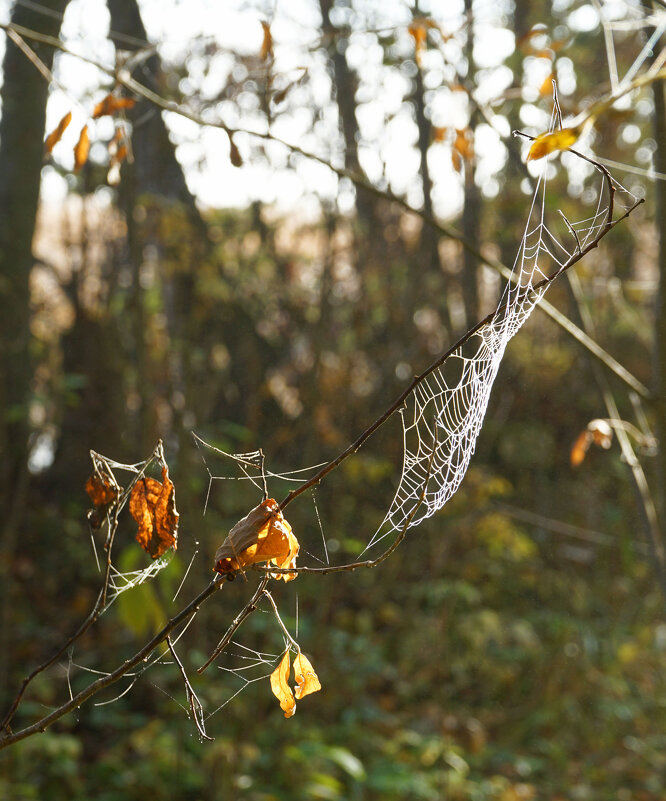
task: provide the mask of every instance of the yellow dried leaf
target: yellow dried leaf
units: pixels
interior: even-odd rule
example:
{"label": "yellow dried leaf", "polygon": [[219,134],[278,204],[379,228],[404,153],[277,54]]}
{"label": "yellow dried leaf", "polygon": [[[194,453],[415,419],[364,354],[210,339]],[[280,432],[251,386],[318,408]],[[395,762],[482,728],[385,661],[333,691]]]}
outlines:
{"label": "yellow dried leaf", "polygon": [[321,689],[321,685],[312,665],[308,659],[303,654],[299,652],[294,661],[294,675],[296,683],[295,692],[296,699],[300,699]]}
{"label": "yellow dried leaf", "polygon": [[72,118],[72,112],[67,112],[62,118],[56,127],[47,137],[45,141],[45,153],[48,154],[52,153],[53,148],[61,139]]}
{"label": "yellow dried leaf", "polygon": [[557,150],[566,150],[576,142],[580,135],[581,131],[579,127],[573,128],[565,128],[551,133],[547,132],[540,135],[534,140],[530,148],[527,158],[528,161],[539,159]]}
{"label": "yellow dried leaf", "polygon": [[288,718],[294,715],[296,710],[296,703],[290,686],[288,682],[290,670],[290,659],[289,650],[287,650],[277,668],[272,672],[270,677],[271,689],[273,693],[279,701],[285,717]]}
{"label": "yellow dried leaf", "polygon": [[74,171],[77,172],[84,166],[87,161],[90,148],[90,143],[88,131],[88,126],[84,125],[82,129],[77,143],[74,148],[74,157],[75,161],[74,166]]}
{"label": "yellow dried leaf", "polygon": [[539,95],[543,97],[552,94],[553,88],[553,73],[551,72],[544,80],[539,90]]}

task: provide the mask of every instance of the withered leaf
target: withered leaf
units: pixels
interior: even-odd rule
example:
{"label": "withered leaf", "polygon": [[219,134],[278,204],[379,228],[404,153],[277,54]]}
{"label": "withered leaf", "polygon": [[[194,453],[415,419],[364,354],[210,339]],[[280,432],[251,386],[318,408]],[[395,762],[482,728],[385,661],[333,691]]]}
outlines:
{"label": "withered leaf", "polygon": [[86,482],[85,489],[91,500],[95,506],[106,506],[113,502],[118,496],[117,490],[108,478],[97,473],[93,473]]}
{"label": "withered leaf", "polygon": [[269,57],[273,58],[273,41],[269,23],[263,20],[261,22],[263,30],[263,39],[259,57],[261,61],[266,61]]}
{"label": "withered leaf", "polygon": [[570,454],[570,462],[573,468],[580,465],[584,459],[591,445],[593,444],[604,449],[610,449],[613,438],[613,430],[609,423],[603,419],[594,419],[588,423],[587,427],[579,435],[573,445]]}
{"label": "withered leaf", "polygon": [[470,161],[474,158],[474,150],[471,137],[472,133],[470,129],[455,129],[456,133],[456,137],[453,146],[454,150],[465,160]]}
{"label": "withered leaf", "polygon": [[271,674],[270,678],[271,688],[273,693],[279,701],[285,717],[288,718],[294,715],[296,710],[296,703],[290,686],[288,682],[290,670],[290,659],[289,650],[287,650],[277,668]]}
{"label": "withered leaf", "polygon": [[538,136],[533,142],[528,153],[527,160],[534,160],[539,159],[557,150],[566,150],[576,142],[582,132],[578,126],[574,128],[565,128],[561,130],[550,133],[546,132]]}
{"label": "withered leaf", "polygon": [[77,143],[74,148],[74,171],[77,172],[84,166],[88,158],[90,147],[90,143],[88,131],[88,126],[84,125],[82,129]]}
{"label": "withered leaf", "polygon": [[553,80],[554,76],[552,71],[544,80],[539,90],[539,95],[543,97],[552,94],[553,90]]}
{"label": "withered leaf", "polygon": [[296,683],[295,692],[295,697],[299,700],[307,695],[321,690],[321,685],[312,665],[308,659],[300,651],[294,661],[294,675]]}
{"label": "withered leaf", "polygon": [[61,139],[72,118],[72,112],[67,112],[62,118],[56,127],[47,137],[44,145],[46,155],[51,154],[54,147]]}
{"label": "withered leaf", "polygon": [[95,105],[92,116],[94,120],[100,117],[113,114],[119,110],[130,109],[135,106],[136,100],[132,98],[118,97],[112,94],[108,94],[104,99]]}
{"label": "withered leaf", "polygon": [[138,525],[137,540],[143,549],[154,558],[159,558],[168,548],[177,548],[177,533],[179,516],[175,506],[175,488],[169,477],[166,465],[162,470],[162,483],[149,477],[144,477],[137,481],[132,491],[129,502],[129,511]]}
{"label": "withered leaf", "polygon": [[570,457],[570,463],[572,467],[577,467],[582,463],[591,444],[591,438],[590,434],[587,430],[583,430],[579,435],[571,448]]}
{"label": "withered leaf", "polygon": [[[289,524],[280,511],[278,503],[273,499],[267,499],[253,509],[233,526],[223,543],[218,549],[215,556],[215,570],[221,574],[235,572],[255,563],[268,561],[280,568],[293,568],[299,549],[299,544]],[[272,576],[287,581],[296,577],[296,573],[279,573]]]}
{"label": "withered leaf", "polygon": [[234,141],[232,136],[229,134],[230,150],[230,161],[234,167],[240,167],[243,165],[243,161],[237,146]]}

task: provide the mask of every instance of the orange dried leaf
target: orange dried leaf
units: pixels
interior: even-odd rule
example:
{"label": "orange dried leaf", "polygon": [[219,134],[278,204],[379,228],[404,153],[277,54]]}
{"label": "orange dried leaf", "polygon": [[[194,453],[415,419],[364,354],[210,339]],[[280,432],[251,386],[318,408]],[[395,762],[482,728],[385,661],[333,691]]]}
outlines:
{"label": "orange dried leaf", "polygon": [[442,142],[445,138],[447,131],[447,127],[433,127],[433,141],[438,142]]}
{"label": "orange dried leaf", "polygon": [[67,112],[62,118],[56,127],[47,137],[44,145],[46,154],[50,154],[55,146],[61,139],[72,118],[72,112]]}
{"label": "orange dried leaf", "polygon": [[74,171],[77,172],[84,166],[88,158],[90,147],[90,143],[88,131],[88,126],[84,125],[82,129],[77,143],[74,148]]}
{"label": "orange dried leaf", "polygon": [[468,161],[472,160],[474,156],[474,151],[471,136],[471,131],[468,129],[456,129],[456,138],[453,145],[454,151],[457,151],[462,158]]}
{"label": "orange dried leaf", "polygon": [[263,39],[259,57],[261,61],[266,61],[269,57],[273,58],[273,41],[269,23],[263,20],[261,22],[263,30]]}
{"label": "orange dried leaf", "polygon": [[527,158],[528,161],[539,159],[557,150],[565,150],[572,146],[577,140],[581,132],[577,126],[576,128],[567,128],[551,133],[547,132],[540,135],[534,140],[530,148]]}
{"label": "orange dried leaf", "polygon": [[113,502],[118,496],[118,491],[111,483],[109,479],[94,472],[86,482],[85,489],[93,504],[98,507],[106,506]]}
{"label": "orange dried leaf", "polygon": [[462,171],[462,165],[463,167],[462,159],[459,153],[456,149],[453,149],[451,154],[452,158],[452,164],[455,171],[459,173]]}
{"label": "orange dried leaf", "polygon": [[299,652],[294,661],[294,675],[296,683],[295,692],[296,699],[300,699],[321,689],[321,685],[312,665],[308,659],[303,654]]}
{"label": "orange dried leaf", "polygon": [[112,94],[108,94],[103,100],[96,104],[93,111],[93,119],[112,114],[119,110],[130,109],[135,106],[136,100],[131,98],[117,97]]}
{"label": "orange dried leaf", "polygon": [[570,454],[570,463],[572,467],[576,467],[580,465],[585,458],[591,442],[591,437],[588,431],[584,430],[577,438],[572,447]]}
{"label": "orange dried leaf", "polygon": [[415,46],[415,60],[417,65],[421,66],[421,55],[426,46],[428,26],[423,18],[415,18],[412,23],[408,28],[408,32],[414,40]]}
{"label": "orange dried leaf", "polygon": [[[293,568],[299,549],[298,541],[292,532],[291,527],[280,511],[277,502],[273,499],[267,499],[253,509],[243,518],[234,525],[223,543],[218,549],[215,556],[215,570],[223,574],[237,571],[256,563],[268,561],[280,568]],[[286,581],[296,578],[296,574],[288,573],[273,574],[275,578],[281,578]]]}
{"label": "orange dried leaf", "polygon": [[165,466],[162,470],[162,483],[154,479],[145,477],[137,481],[132,491],[129,502],[129,511],[138,525],[137,540],[143,549],[154,558],[158,558],[168,549],[177,547],[178,514],[175,505],[175,488],[168,475],[168,470]]}
{"label": "orange dried leaf", "polygon": [[552,94],[553,88],[553,73],[551,72],[544,80],[539,90],[539,95],[543,97]]}
{"label": "orange dried leaf", "polygon": [[288,682],[290,670],[290,659],[289,650],[287,650],[278,666],[272,673],[270,677],[271,689],[273,693],[279,701],[285,717],[288,718],[294,715],[296,710],[296,703],[290,686]]}

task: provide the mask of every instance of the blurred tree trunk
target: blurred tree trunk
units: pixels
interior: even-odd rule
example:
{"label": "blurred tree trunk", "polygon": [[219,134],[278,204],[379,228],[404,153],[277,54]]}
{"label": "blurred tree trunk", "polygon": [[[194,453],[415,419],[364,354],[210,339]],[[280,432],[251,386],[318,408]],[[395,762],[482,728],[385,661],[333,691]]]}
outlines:
{"label": "blurred tree trunk", "polygon": [[[464,202],[462,218],[463,236],[470,242],[481,243],[481,214],[482,206],[480,193],[475,181],[474,158],[464,160]],[[477,286],[479,265],[477,257],[466,249],[463,250],[462,291],[465,311],[466,329],[472,326],[479,320],[478,288]],[[467,65],[467,82],[470,88],[475,85],[476,71],[473,54],[474,44],[474,19],[472,0],[465,0],[465,12],[467,19],[467,39],[465,49]],[[470,132],[474,134],[480,116],[477,107],[473,104],[470,116],[469,126]]]}
{"label": "blurred tree trunk", "polygon": [[[127,219],[129,251],[134,275],[131,303],[137,367],[136,389],[140,398],[139,437],[147,438],[143,446],[150,448],[154,430],[161,435],[169,435],[156,424],[152,407],[154,388],[150,387],[148,357],[146,350],[144,292],[141,287],[139,272],[146,247],[150,247],[157,253],[170,346],[168,358],[168,395],[173,419],[171,429],[175,444],[181,452],[191,444],[189,430],[193,423],[188,396],[192,388],[190,353],[194,336],[192,326],[197,266],[207,253],[207,231],[186,181],[160,110],[141,103],[128,114],[133,125],[132,144],[134,161],[124,169],[121,191],[121,204]],[[108,0],[112,31],[130,40],[146,41],[146,32],[136,0]],[[163,96],[166,86],[159,56],[152,54],[136,66],[135,75],[139,81]],[[170,236],[167,228],[178,228],[178,235]],[[173,226],[175,220],[182,220],[184,225]],[[118,51],[119,59],[126,55]],[[137,206],[143,206],[137,215]]]}
{"label": "blurred tree trunk", "polygon": [[[358,83],[356,76],[347,63],[345,52],[349,35],[334,25],[331,20],[331,12],[334,6],[334,0],[319,0],[319,6],[322,17],[322,31],[324,40],[328,45],[328,52],[331,65],[335,97],[338,110],[339,123],[344,143],[344,167],[351,172],[364,176],[358,157],[358,148],[359,128],[356,116],[356,94]],[[362,188],[356,187],[356,204],[358,219],[363,231],[367,231],[372,222],[374,203],[374,198]]]}
{"label": "blurred tree trunk", "polygon": [[[7,640],[9,633],[8,575],[17,532],[27,499],[28,476],[27,465],[29,428],[29,405],[32,374],[30,344],[30,309],[29,280],[33,264],[32,245],[40,186],[48,83],[12,40],[7,39],[3,68],[2,113],[0,124],[0,455],[0,631],[0,693],[6,686]],[[61,17],[69,0],[42,0],[40,7],[55,14],[50,16],[19,4],[14,5],[10,22],[54,36],[58,35]],[[53,62],[54,50],[36,43],[33,48],[41,60],[50,68]]]}
{"label": "blurred tree trunk", "polygon": [[[666,183],[657,179],[654,183],[656,198],[655,222],[659,245],[658,255],[659,282],[655,320],[655,381],[654,392],[656,401],[657,438],[659,443],[657,473],[656,505],[662,521],[666,512]],[[654,155],[654,168],[657,173],[666,174],[666,86],[664,80],[653,83],[654,117],[654,136],[657,146]]]}

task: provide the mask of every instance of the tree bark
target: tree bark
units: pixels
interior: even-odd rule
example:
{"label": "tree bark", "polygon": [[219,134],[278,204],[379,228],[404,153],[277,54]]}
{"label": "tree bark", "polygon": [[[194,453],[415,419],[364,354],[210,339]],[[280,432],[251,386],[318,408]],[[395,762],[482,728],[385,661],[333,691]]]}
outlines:
{"label": "tree bark", "polygon": [[[654,180],[654,187],[656,199],[655,226],[658,238],[658,259],[659,281],[655,314],[654,386],[657,436],[659,444],[657,464],[656,505],[662,521],[666,512],[666,183],[662,180]],[[654,167],[656,172],[666,175],[666,86],[664,81],[657,81],[652,86],[654,105],[654,135],[657,146],[654,156]]]}
{"label": "tree bark", "polygon": [[[29,406],[32,381],[29,278],[33,264],[32,248],[44,151],[43,147],[48,83],[12,40],[7,39],[3,68],[2,115],[0,126],[0,535],[0,691],[6,686],[7,639],[9,635],[8,576],[18,529],[27,498],[29,474],[27,468],[29,425]],[[12,23],[55,36],[59,33],[61,16],[69,0],[42,0],[41,7],[56,13],[53,17],[15,3],[11,17]],[[42,45],[31,45],[41,60],[50,68],[54,57],[52,48]]]}

